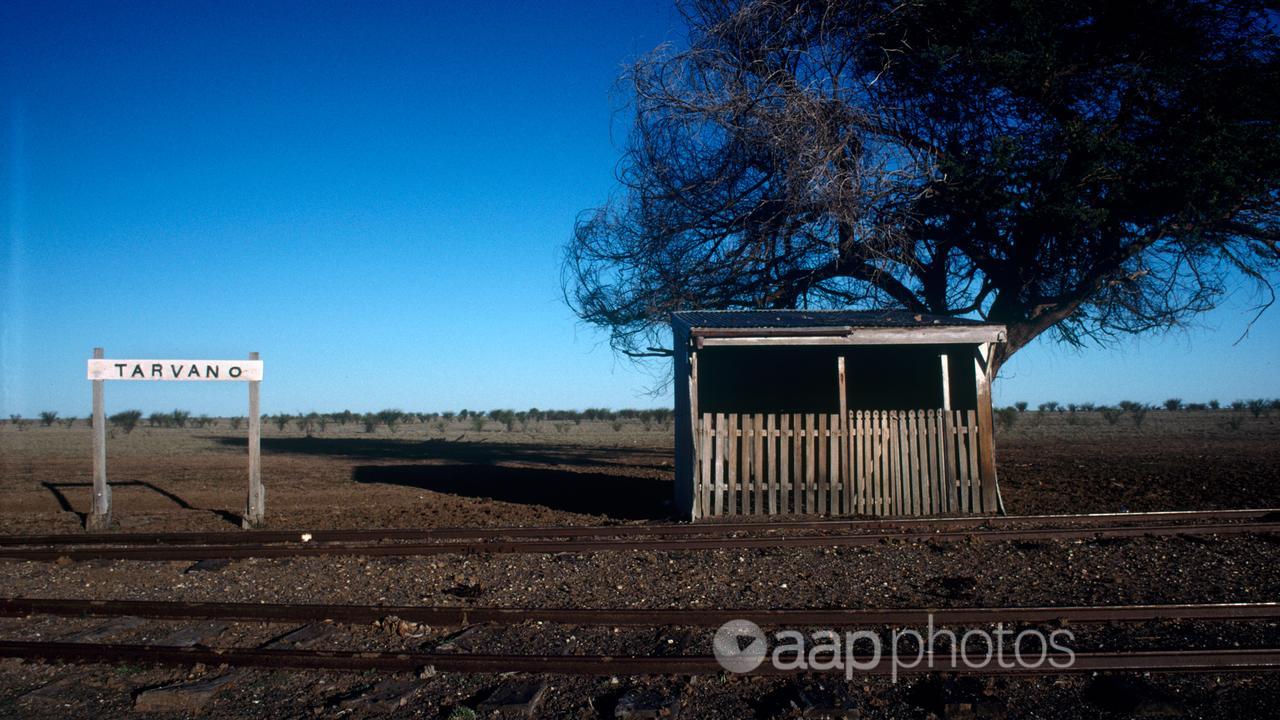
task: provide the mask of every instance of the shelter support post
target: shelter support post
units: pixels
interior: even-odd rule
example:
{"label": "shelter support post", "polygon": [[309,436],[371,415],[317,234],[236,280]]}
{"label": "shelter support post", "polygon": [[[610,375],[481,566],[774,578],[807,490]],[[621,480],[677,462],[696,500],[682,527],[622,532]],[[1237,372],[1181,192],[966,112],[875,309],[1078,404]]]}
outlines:
{"label": "shelter support post", "polygon": [[994,421],[991,388],[991,363],[993,343],[982,343],[977,346],[975,353],[975,377],[977,389],[977,420],[979,439],[979,470],[981,485],[981,512],[994,513],[997,509],[997,482],[994,452]]}
{"label": "shelter support post", "polygon": [[698,400],[698,354],[695,349],[689,353],[689,375],[688,382],[690,425],[690,433],[692,445],[692,465],[690,472],[694,480],[692,487],[694,494],[692,505],[692,519],[696,520],[702,517],[707,510],[701,506],[700,499],[701,495],[700,490],[702,483],[710,482],[708,478],[698,476],[705,464],[701,456],[705,449],[703,445]]}

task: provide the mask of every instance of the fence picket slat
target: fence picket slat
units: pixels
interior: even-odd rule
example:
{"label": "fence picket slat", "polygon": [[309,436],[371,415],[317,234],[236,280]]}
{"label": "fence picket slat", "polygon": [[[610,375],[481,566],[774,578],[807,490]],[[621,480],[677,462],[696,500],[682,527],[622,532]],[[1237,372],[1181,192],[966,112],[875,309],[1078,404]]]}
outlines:
{"label": "fence picket slat", "polygon": [[956,446],[956,481],[958,489],[959,505],[959,510],[966,513],[971,511],[972,507],[968,477],[968,445],[967,428],[963,421],[963,411],[952,411],[955,448]]}
{"label": "fence picket slat", "polygon": [[826,414],[818,414],[817,419],[817,440],[815,453],[816,461],[816,477],[815,481],[816,497],[814,506],[811,512],[818,514],[825,514],[827,509],[827,495],[829,488],[829,473],[827,465],[828,449],[828,418]]}
{"label": "fence picket slat", "polygon": [[918,412],[913,410],[908,413],[907,434],[907,443],[906,452],[910,469],[911,482],[913,486],[913,515],[919,515],[926,512],[925,507],[926,499],[920,473],[918,433],[919,431]]}
{"label": "fence picket slat", "polygon": [[978,478],[978,443],[982,441],[982,433],[978,433],[978,410],[965,410],[965,424],[969,426],[969,494],[973,499],[973,508],[975,512],[992,512],[996,507],[982,507],[982,478]]}
{"label": "fence picket slat", "polygon": [[714,417],[715,429],[714,483],[712,490],[713,515],[720,516],[723,511],[722,488],[725,481],[725,450],[726,440],[724,436],[725,430],[725,419],[723,414],[716,413]]}
{"label": "fence picket slat", "polygon": [[901,440],[902,428],[902,414],[895,410],[892,416],[892,421],[888,436],[892,450],[890,454],[893,460],[893,488],[897,493],[897,502],[893,503],[893,511],[900,515],[906,515],[912,498],[906,490],[906,476],[902,471],[902,444]]}
{"label": "fence picket slat", "polygon": [[791,419],[792,426],[791,445],[791,479],[792,489],[791,511],[796,514],[803,513],[802,489],[803,483],[803,453],[802,416],[798,414],[792,414]]}
{"label": "fence picket slat", "polygon": [[737,506],[740,493],[740,481],[738,475],[738,449],[739,441],[738,436],[739,430],[738,415],[731,413],[726,416],[728,444],[726,452],[728,484],[726,502],[726,515],[733,515],[737,513]]}
{"label": "fence picket slat", "polygon": [[769,413],[764,416],[764,457],[763,474],[765,486],[765,507],[760,511],[771,515],[777,514],[776,491],[777,472],[776,465],[776,459],[775,414]]}
{"label": "fence picket slat", "polygon": [[854,447],[854,426],[852,413],[847,411],[842,418],[842,451],[843,455],[842,462],[843,485],[842,490],[842,514],[850,515],[855,512],[853,469]]}
{"label": "fence picket slat", "polygon": [[867,505],[867,513],[873,515],[879,515],[879,493],[876,485],[878,476],[875,464],[875,424],[877,420],[877,415],[875,411],[868,411],[865,415],[864,455],[862,462],[865,474]]}
{"label": "fence picket slat", "polygon": [[860,447],[863,443],[863,411],[857,410],[851,414],[854,422],[854,432],[849,439],[849,469],[854,487],[854,512],[862,516],[867,511],[867,487],[863,481],[863,452]]}
{"label": "fence picket slat", "polygon": [[754,501],[753,514],[762,515],[766,512],[764,505],[764,495],[767,479],[764,458],[764,413],[758,413],[753,416],[753,423],[755,435],[753,446],[754,490]]}
{"label": "fence picket slat", "polygon": [[934,446],[931,440],[933,423],[932,410],[921,411],[922,425],[920,438],[923,476],[922,481],[926,486],[929,499],[929,513],[935,515],[938,511],[938,500],[935,482],[935,460]]}
{"label": "fence picket slat", "polygon": [[790,471],[790,440],[789,436],[790,426],[790,415],[784,414],[779,416],[778,461],[778,511],[784,514],[788,512],[791,476]]}
{"label": "fence picket slat", "polygon": [[882,475],[882,482],[884,489],[884,515],[893,515],[897,495],[893,479],[889,428],[891,424],[891,416],[889,411],[881,412],[880,433],[880,458],[883,470]]}
{"label": "fence picket slat", "polygon": [[827,441],[824,450],[826,472],[824,474],[826,481],[824,485],[824,498],[819,507],[820,513],[835,514],[839,511],[835,506],[838,501],[838,484],[839,480],[838,459],[838,427],[837,414],[826,414],[824,423],[827,427],[826,436]]}
{"label": "fence picket slat", "polygon": [[804,512],[813,512],[813,484],[814,476],[813,455],[815,438],[813,430],[814,422],[812,414],[805,414],[804,419]]}
{"label": "fence picket slat", "polygon": [[712,480],[711,470],[712,450],[714,439],[710,414],[702,414],[700,418],[699,449],[699,463],[696,496],[695,502],[698,506],[698,517],[704,517],[711,513],[709,485]]}
{"label": "fence picket slat", "polygon": [[899,468],[899,486],[903,495],[902,506],[902,515],[913,515],[914,492],[910,472],[910,467],[907,457],[906,427],[907,423],[907,413],[903,411],[898,413],[895,431],[895,460]]}

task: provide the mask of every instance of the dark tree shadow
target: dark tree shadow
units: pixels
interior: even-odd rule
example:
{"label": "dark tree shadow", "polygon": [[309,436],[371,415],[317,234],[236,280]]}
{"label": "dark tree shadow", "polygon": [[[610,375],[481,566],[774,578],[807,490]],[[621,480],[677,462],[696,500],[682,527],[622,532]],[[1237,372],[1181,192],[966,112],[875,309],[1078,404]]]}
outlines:
{"label": "dark tree shadow", "polygon": [[354,482],[365,484],[390,484],[473,498],[484,498],[514,503],[545,506],[556,510],[634,520],[647,519],[667,519],[671,516],[672,482],[663,480],[538,468],[512,467],[477,464],[441,464],[431,465],[356,466],[352,475]]}
{"label": "dark tree shadow", "polygon": [[[442,439],[416,440],[379,437],[363,438],[290,437],[286,438],[261,438],[262,451],[358,458],[400,460],[440,460],[463,463],[483,464],[509,462],[586,467],[624,467],[670,471],[673,465],[672,451],[650,448],[612,447],[586,447],[567,444],[499,442],[489,442],[487,437],[477,441],[467,441]],[[241,448],[247,445],[247,438],[235,436],[220,436],[217,441],[227,446]]]}
{"label": "dark tree shadow", "polygon": [[[241,516],[225,510],[199,508],[192,505],[179,495],[158,486],[150,482],[137,480],[127,480],[125,481],[109,481],[109,485],[113,488],[126,487],[142,487],[152,491],[168,499],[182,509],[208,512],[238,527],[241,525]],[[74,510],[69,499],[63,491],[63,488],[92,488],[93,484],[89,482],[69,482],[55,483],[46,481],[41,483],[54,497],[63,511],[74,513],[83,525],[87,517],[87,513]]]}

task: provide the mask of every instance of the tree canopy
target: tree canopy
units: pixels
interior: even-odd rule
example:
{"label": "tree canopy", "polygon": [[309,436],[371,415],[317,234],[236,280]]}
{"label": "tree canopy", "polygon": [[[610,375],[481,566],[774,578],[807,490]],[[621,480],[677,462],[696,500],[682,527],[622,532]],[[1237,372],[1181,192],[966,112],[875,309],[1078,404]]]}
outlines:
{"label": "tree canopy", "polygon": [[661,47],[637,61],[626,74],[635,119],[619,167],[619,187],[608,203],[580,215],[564,258],[565,295],[583,321],[609,330],[614,348],[636,355],[659,343],[670,311],[691,308],[898,308],[1006,323],[1010,340],[995,356],[997,365],[1043,332],[1074,344],[1178,326],[1218,303],[1246,278],[1268,304],[1280,256],[1277,210],[1280,157],[1280,58],[1276,19],[1267,2],[959,0],[694,0],[682,6],[690,37],[680,48]]}

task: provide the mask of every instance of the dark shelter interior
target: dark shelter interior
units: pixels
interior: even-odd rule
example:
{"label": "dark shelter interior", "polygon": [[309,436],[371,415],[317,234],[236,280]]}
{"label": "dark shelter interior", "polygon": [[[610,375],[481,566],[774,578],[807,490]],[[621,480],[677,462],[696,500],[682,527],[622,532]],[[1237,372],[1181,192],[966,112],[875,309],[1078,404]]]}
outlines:
{"label": "dark shelter interior", "polygon": [[849,410],[918,410],[944,407],[944,357],[951,409],[970,410],[978,408],[972,345],[901,345],[897,346],[764,346],[707,347],[699,352],[700,374],[697,399],[700,412],[721,413],[781,412],[786,413],[839,413],[838,357],[845,357],[847,405]]}

